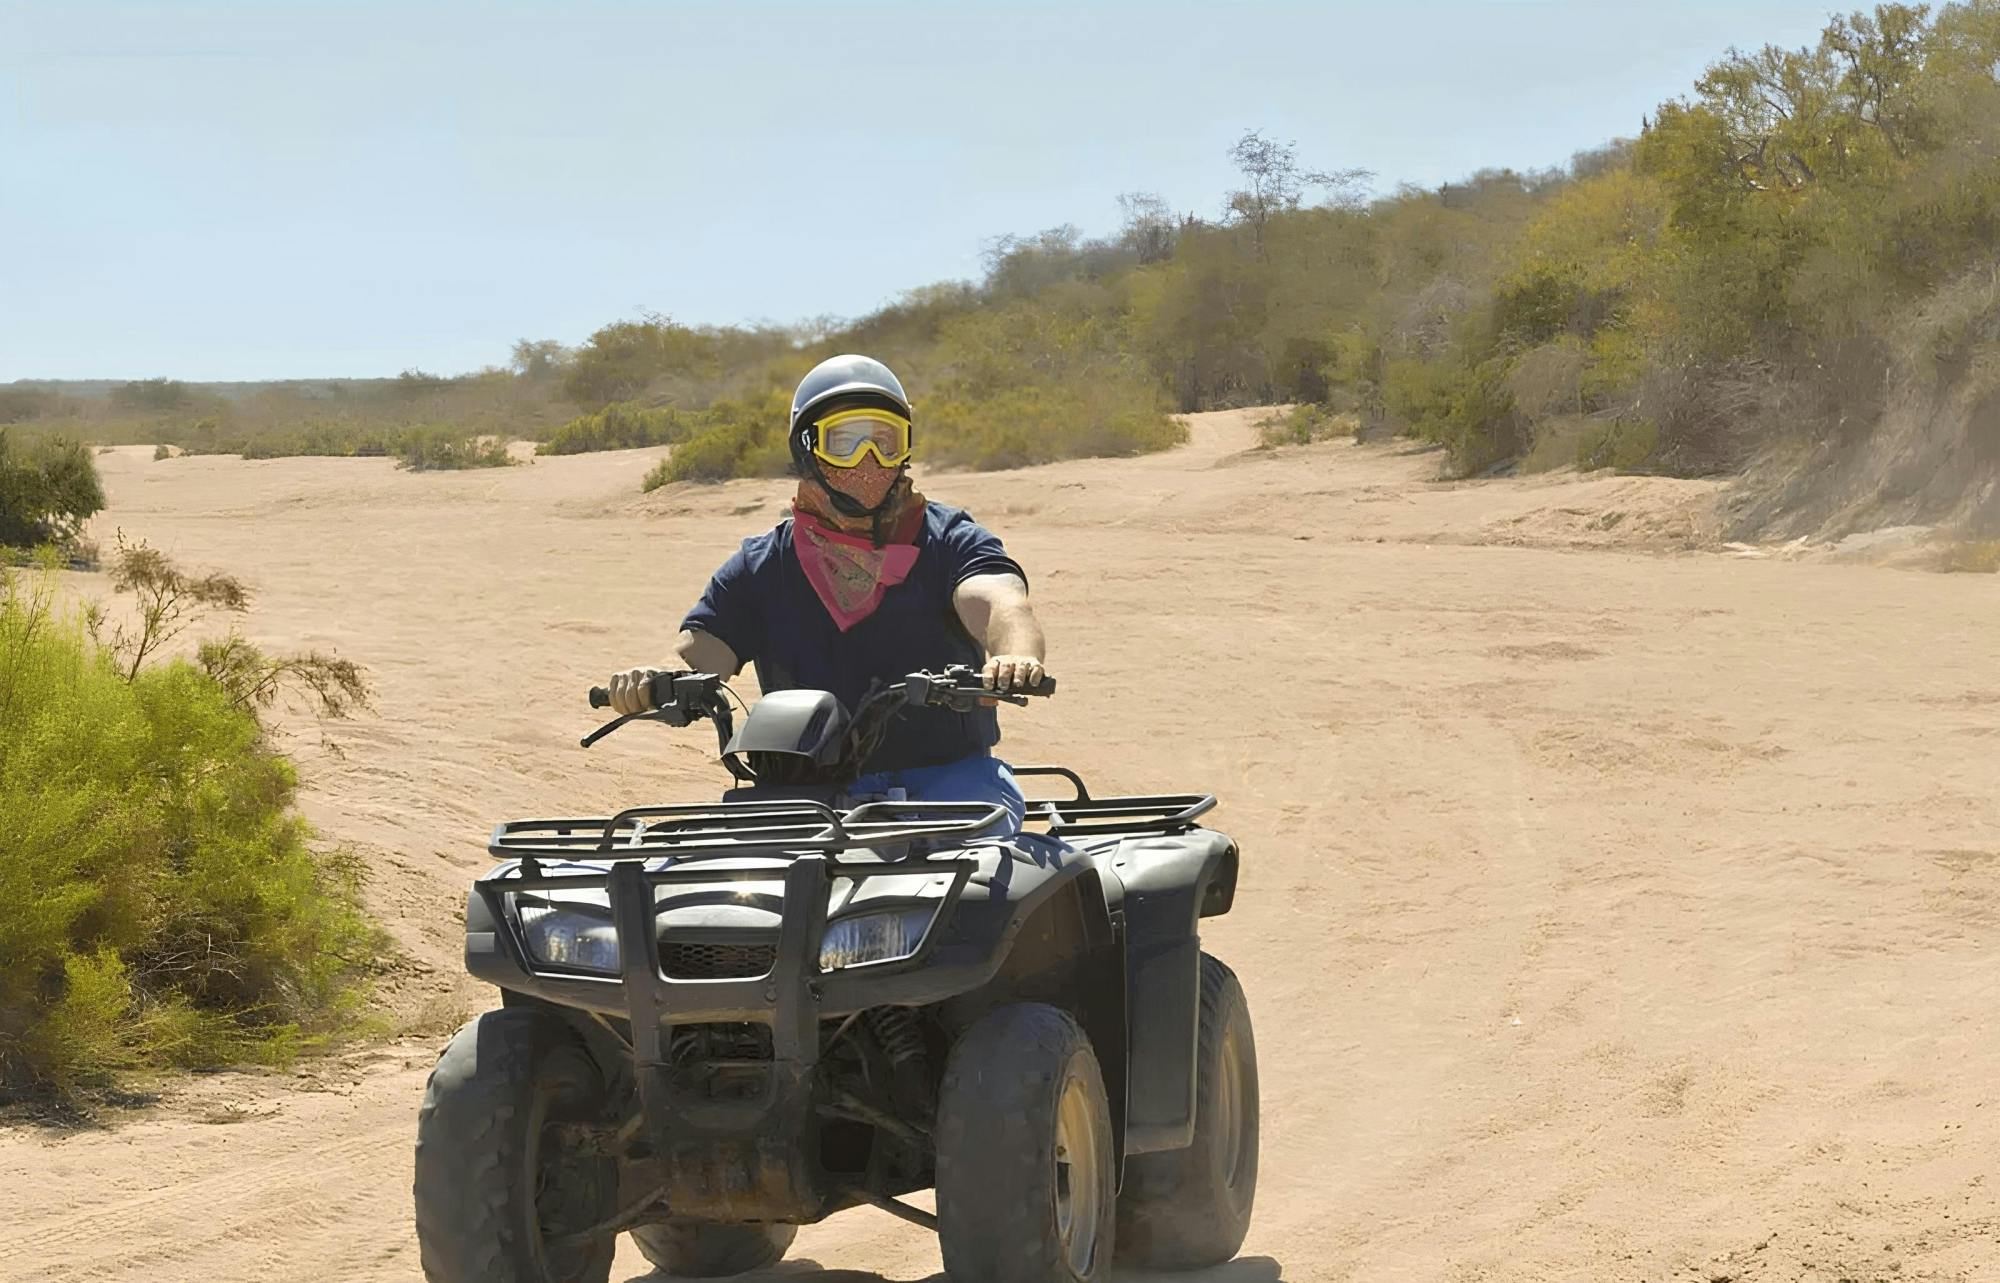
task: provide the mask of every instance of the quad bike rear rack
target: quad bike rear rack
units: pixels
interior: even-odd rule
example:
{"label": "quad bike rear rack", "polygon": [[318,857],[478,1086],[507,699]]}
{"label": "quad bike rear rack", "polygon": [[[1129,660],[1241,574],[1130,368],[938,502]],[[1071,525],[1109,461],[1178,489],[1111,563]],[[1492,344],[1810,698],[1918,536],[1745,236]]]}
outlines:
{"label": "quad bike rear rack", "polygon": [[1069,799],[1028,799],[1026,821],[1043,823],[1048,836],[1060,839],[1089,836],[1175,834],[1195,828],[1195,822],[1218,804],[1213,794],[1182,794],[1093,797],[1081,776],[1069,768],[1057,766],[1012,766],[1012,773],[1017,777],[1059,777],[1073,784],[1076,796]]}

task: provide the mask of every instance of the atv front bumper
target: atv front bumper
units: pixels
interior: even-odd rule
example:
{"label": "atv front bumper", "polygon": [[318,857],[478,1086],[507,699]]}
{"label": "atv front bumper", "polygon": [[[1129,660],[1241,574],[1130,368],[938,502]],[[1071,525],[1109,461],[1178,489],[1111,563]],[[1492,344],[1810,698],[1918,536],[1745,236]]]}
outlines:
{"label": "atv front bumper", "polygon": [[[978,865],[971,856],[854,863],[807,853],[780,868],[649,867],[642,859],[615,860],[601,871],[528,872],[525,866],[480,880],[468,905],[466,960],[471,973],[513,992],[623,1020],[629,1024],[631,1063],[651,1163],[674,1215],[721,1221],[812,1221],[834,1209],[842,1191],[827,1189],[810,1145],[816,1133],[814,1083],[823,1020],[882,1005],[925,1005],[975,988],[990,978],[1006,950],[970,949],[945,943],[954,911]],[[782,878],[784,891],[773,964],[757,977],[686,979],[665,974],[657,915],[662,897],[730,883],[770,883]],[[915,950],[905,957],[822,971],[821,951],[834,880],[924,877],[936,913]],[[530,954],[510,899],[519,892],[603,891],[618,938],[621,973],[614,978],[541,963]],[[718,1094],[701,1089],[709,1080],[677,1074],[669,1056],[676,1026],[745,1024],[769,1027],[769,1061],[731,1062],[731,1091]]]}

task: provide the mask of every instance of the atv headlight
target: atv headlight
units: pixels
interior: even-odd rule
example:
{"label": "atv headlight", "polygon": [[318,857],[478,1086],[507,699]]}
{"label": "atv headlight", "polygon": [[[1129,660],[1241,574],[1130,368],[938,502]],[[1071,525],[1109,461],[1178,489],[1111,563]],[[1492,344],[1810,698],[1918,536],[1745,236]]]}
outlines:
{"label": "atv headlight", "polygon": [[580,911],[580,907],[519,899],[516,906],[528,951],[537,962],[615,975],[621,971],[621,957],[614,924],[600,913]]}
{"label": "atv headlight", "polygon": [[933,907],[921,907],[914,909],[858,914],[828,922],[823,935],[819,964],[824,972],[860,964],[906,958],[916,951],[934,915]]}

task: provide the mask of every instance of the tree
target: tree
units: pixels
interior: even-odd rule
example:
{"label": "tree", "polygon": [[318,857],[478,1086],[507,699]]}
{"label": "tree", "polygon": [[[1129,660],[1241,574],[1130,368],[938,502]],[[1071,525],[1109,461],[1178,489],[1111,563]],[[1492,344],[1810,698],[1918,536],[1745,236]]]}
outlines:
{"label": "tree", "polygon": [[1310,171],[1299,168],[1295,143],[1281,143],[1264,136],[1261,131],[1251,130],[1242,135],[1227,153],[1245,180],[1246,187],[1227,193],[1226,208],[1231,219],[1250,225],[1259,257],[1265,253],[1265,230],[1272,215],[1299,208],[1306,187],[1328,188],[1335,204],[1356,200],[1360,187],[1372,174],[1367,170]]}
{"label": "tree", "polygon": [[1176,241],[1176,221],[1171,207],[1157,194],[1146,192],[1122,193],[1117,199],[1124,216],[1120,239],[1137,257],[1141,266],[1166,261],[1172,257]]}
{"label": "tree", "polygon": [[599,328],[575,354],[563,382],[564,397],[587,410],[599,409],[612,402],[634,399],[656,380],[665,377],[714,373],[716,343],[712,335],[683,326],[663,316],[649,315],[635,321],[621,321]]}
{"label": "tree", "polygon": [[1833,19],[1823,37],[1823,46],[1847,63],[1840,76],[1840,89],[1854,116],[1877,131],[1898,159],[1904,159],[1915,145],[1931,143],[1935,123],[1915,91],[1922,68],[1929,5],[1879,5],[1872,16],[1861,13]]}
{"label": "tree", "polygon": [[0,387],[0,424],[24,422],[41,416],[51,411],[57,402],[53,393],[34,388],[16,386],[12,387]]}
{"label": "tree", "polygon": [[0,429],[0,544],[35,545],[47,542],[66,543],[74,539],[85,521],[104,507],[105,497],[91,453],[80,443],[58,437],[24,450],[11,445],[5,431]]}
{"label": "tree", "polygon": [[412,368],[402,371],[393,382],[395,394],[403,399],[414,399],[446,391],[452,386],[453,381],[450,377],[428,373],[419,369]]}
{"label": "tree", "polygon": [[509,367],[515,375],[531,382],[542,382],[556,375],[569,357],[568,351],[556,340],[533,341],[522,338],[513,345]]}
{"label": "tree", "polygon": [[170,412],[186,408],[192,403],[192,392],[185,383],[163,377],[125,383],[113,389],[110,394],[111,403],[119,409],[134,412]]}
{"label": "tree", "polygon": [[1030,294],[1055,283],[1080,275],[1079,250],[1083,243],[1081,231],[1075,225],[1063,224],[1029,236],[1005,234],[991,238],[982,246],[986,290],[995,296],[1018,296]]}

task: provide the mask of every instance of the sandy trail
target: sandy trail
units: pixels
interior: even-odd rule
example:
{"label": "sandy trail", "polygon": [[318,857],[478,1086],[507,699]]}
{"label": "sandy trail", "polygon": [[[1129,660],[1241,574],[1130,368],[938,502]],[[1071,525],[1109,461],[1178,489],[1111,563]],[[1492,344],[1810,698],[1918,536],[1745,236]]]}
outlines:
{"label": "sandy trail", "polygon": [[[1342,444],[1251,454],[1247,414],[1199,416],[1192,445],[1163,456],[926,481],[1000,531],[1032,573],[1065,697],[1007,720],[1010,756],[1074,763],[1107,789],[1214,789],[1246,857],[1237,908],[1205,937],[1244,977],[1259,1030],[1266,1124],[1263,1181],[1246,1254],[1216,1280],[2000,1279],[2000,959],[2000,580],[1679,552],[1711,540],[1709,486],[1601,477],[1434,487],[1429,458]],[[245,574],[260,594],[246,627],[265,644],[328,646],[367,665],[379,683],[380,714],[335,730],[342,757],[297,730],[313,820],[370,857],[371,901],[415,960],[385,983],[390,1005],[418,1033],[286,1074],[221,1074],[174,1089],[163,1106],[89,1133],[0,1132],[0,1279],[161,1283],[417,1279],[408,1197],[413,1112],[442,1025],[488,995],[457,980],[458,912],[495,818],[612,806],[712,785],[700,738],[630,733],[583,754],[581,689],[615,666],[659,655],[683,608],[736,539],[775,516],[785,488],[762,481],[638,496],[651,451],[547,460],[499,474],[409,475],[378,461],[180,459],[124,450],[103,460],[116,525],[196,564]],[[803,1232],[787,1277],[919,1280],[939,1267],[925,1236],[869,1210]],[[628,1248],[613,1278],[644,1275]]]}

